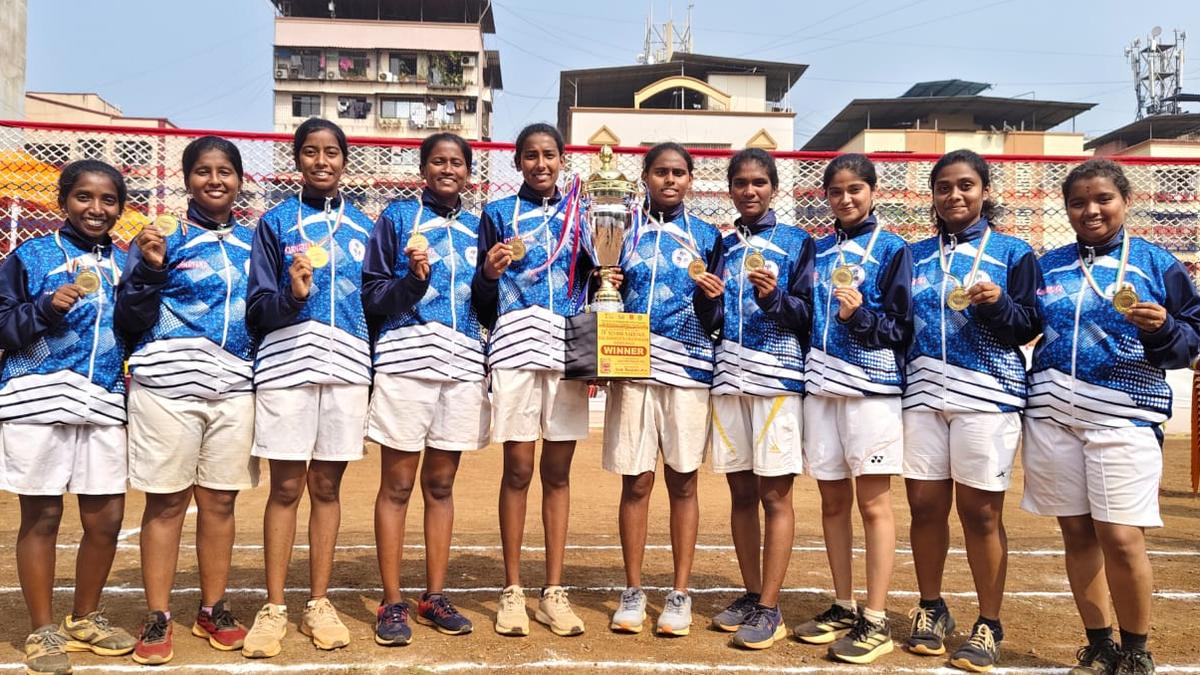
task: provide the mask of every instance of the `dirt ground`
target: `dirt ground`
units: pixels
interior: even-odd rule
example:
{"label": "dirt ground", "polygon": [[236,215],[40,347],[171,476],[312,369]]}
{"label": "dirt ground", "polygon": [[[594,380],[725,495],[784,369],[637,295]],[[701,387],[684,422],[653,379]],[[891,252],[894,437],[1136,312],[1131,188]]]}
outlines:
{"label": "dirt ground", "polygon": [[[331,653],[318,651],[295,630],[307,582],[307,551],[298,548],[289,579],[292,626],[279,658],[253,662],[212,649],[188,631],[199,596],[192,536],[196,519],[189,516],[174,598],[176,659],[165,669],[193,672],[259,672],[286,665],[289,672],[444,672],[554,668],[578,672],[721,672],[786,671],[932,672],[946,665],[942,658],[921,658],[898,650],[870,667],[837,666],[825,660],[824,649],[788,640],[762,652],[743,652],[728,645],[728,635],[707,629],[708,619],[735,596],[741,584],[728,530],[729,494],[721,478],[704,469],[700,480],[701,526],[693,577],[695,623],[691,636],[675,639],[611,634],[606,625],[623,583],[616,516],[620,479],[601,470],[598,430],[577,451],[573,475],[573,510],[566,565],[572,600],[588,628],[583,637],[559,638],[535,623],[528,638],[500,638],[490,627],[502,577],[496,509],[501,453],[496,445],[469,455],[462,462],[456,493],[457,520],[447,585],[451,598],[476,625],[472,636],[449,637],[417,625],[409,647],[386,649],[372,641],[374,610],[380,596],[373,543],[372,512],[378,477],[379,447],[369,446],[367,458],[348,469],[343,495],[343,522],[330,595],[354,635],[350,647]],[[1083,635],[1065,579],[1059,534],[1052,520],[1032,516],[1018,509],[1022,482],[1019,473],[1008,496],[1006,516],[1011,555],[1003,619],[1007,636],[1002,646],[1002,663],[1009,672],[1049,672],[1070,665]],[[1156,591],[1151,647],[1160,666],[1172,665],[1176,672],[1200,672],[1200,643],[1193,638],[1200,623],[1200,504],[1190,493],[1186,438],[1168,440],[1161,498],[1165,528],[1149,532]],[[828,606],[830,580],[821,542],[818,493],[811,478],[799,478],[795,495],[798,532],[783,599],[784,616],[792,626]],[[18,670],[28,623],[12,560],[18,511],[15,496],[0,494],[0,613],[0,670]],[[243,495],[238,506],[239,532],[229,595],[237,614],[248,624],[264,599],[260,524],[266,485]],[[140,493],[129,493],[123,537],[105,601],[114,622],[135,632],[144,613],[136,535],[143,502]],[[654,497],[644,576],[654,620],[671,579],[666,496],[660,482]],[[908,511],[899,478],[892,489],[900,543],[889,610],[898,644],[908,633],[907,611],[916,599],[911,556],[907,550]],[[971,581],[956,520],[945,584],[948,601],[961,626],[950,646],[960,644],[975,615]],[[543,566],[536,479],[532,489],[522,574],[532,615]],[[77,511],[69,498],[58,557],[56,611],[68,612],[75,545],[79,535]],[[414,597],[423,584],[420,500],[414,494],[404,572],[405,592]],[[128,660],[75,655],[76,670],[101,671],[142,669]],[[856,585],[862,588],[862,563],[857,560]]]}

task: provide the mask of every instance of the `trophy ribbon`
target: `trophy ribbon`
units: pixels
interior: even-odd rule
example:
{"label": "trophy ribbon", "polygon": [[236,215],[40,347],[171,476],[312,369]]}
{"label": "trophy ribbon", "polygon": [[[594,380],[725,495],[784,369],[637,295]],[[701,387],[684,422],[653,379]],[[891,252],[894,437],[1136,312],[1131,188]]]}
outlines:
{"label": "trophy ribbon", "polygon": [[308,237],[304,228],[303,205],[299,205],[297,209],[297,228],[302,239],[309,244],[305,254],[309,259],[314,268],[321,268],[327,265],[330,259],[330,253],[324,246],[333,239],[335,233],[342,221],[346,199],[342,197],[335,223],[330,223],[328,210],[324,212],[324,219],[327,229],[327,234],[318,241],[314,241]]}
{"label": "trophy ribbon", "polygon": [[836,236],[836,247],[838,266],[831,272],[831,283],[835,288],[842,287],[856,286],[856,280],[860,283],[856,269],[865,274],[864,264],[870,259],[870,255],[882,229],[881,225],[877,224],[859,261],[855,263],[847,263],[842,248],[842,239],[843,233],[839,230]]}
{"label": "trophy ribbon", "polygon": [[[546,263],[525,273],[531,276],[548,270],[565,248],[569,234],[575,241],[573,245],[577,250],[578,244],[578,231],[579,224],[578,213],[581,194],[581,181],[577,175],[570,180],[570,188],[559,202],[555,211],[544,218],[539,229],[545,227],[561,213],[564,213],[563,226],[557,241],[548,255]],[[520,199],[518,198],[514,207],[514,227],[519,218]],[[570,275],[573,281],[574,261],[572,261]]]}
{"label": "trophy ribbon", "polygon": [[939,263],[945,278],[951,280],[954,286],[946,298],[947,306],[956,311],[964,311],[970,304],[968,289],[974,285],[988,241],[990,240],[991,230],[990,226],[985,228],[977,249],[970,271],[961,284],[951,273],[951,268],[956,252],[956,246],[951,247],[949,255],[946,254],[942,238],[939,233],[938,242]]}
{"label": "trophy ribbon", "polygon": [[1130,237],[1127,229],[1123,229],[1122,247],[1113,297],[1109,299],[1096,281],[1090,270],[1091,265],[1084,259],[1082,251],[1079,251],[1080,259],[1080,268],[1087,282],[1100,298],[1110,300],[1116,310],[1122,314],[1128,313],[1139,300],[1136,290],[1131,286],[1125,285],[1125,280],[1130,250]]}

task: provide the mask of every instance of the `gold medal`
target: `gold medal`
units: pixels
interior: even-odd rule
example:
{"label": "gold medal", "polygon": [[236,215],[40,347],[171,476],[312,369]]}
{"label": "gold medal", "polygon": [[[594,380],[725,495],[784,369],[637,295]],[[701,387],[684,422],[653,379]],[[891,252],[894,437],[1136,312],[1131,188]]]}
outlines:
{"label": "gold medal", "polygon": [[688,275],[694,281],[698,281],[707,271],[707,267],[705,261],[700,258],[693,258],[687,267]]}
{"label": "gold medal", "polygon": [[1139,298],[1136,292],[1132,286],[1126,286],[1115,293],[1112,299],[1112,303],[1117,312],[1123,314],[1127,314],[1132,310],[1133,306],[1139,302]]}
{"label": "gold medal", "polygon": [[157,217],[153,223],[155,228],[165,237],[170,236],[178,229],[179,223],[178,219],[173,216],[164,214]]}
{"label": "gold medal", "polygon": [[965,288],[960,285],[956,285],[947,296],[946,301],[949,308],[955,311],[962,311],[969,307],[971,303],[969,294]]}
{"label": "gold medal", "polygon": [[510,245],[511,252],[510,256],[512,261],[520,261],[527,255],[527,247],[523,240],[519,237],[515,237],[506,242]]}
{"label": "gold medal", "polygon": [[74,283],[86,294],[92,294],[98,291],[101,285],[100,277],[94,272],[90,270],[83,270],[75,278]]}
{"label": "gold medal", "polygon": [[413,249],[417,251],[424,251],[428,249],[429,245],[429,241],[423,234],[417,233],[413,233],[408,239],[406,243],[406,249]]}
{"label": "gold medal", "polygon": [[329,264],[330,258],[329,252],[322,246],[318,245],[312,245],[306,250],[305,254],[314,268],[322,268]]}
{"label": "gold medal", "polygon": [[765,258],[759,251],[753,251],[744,257],[744,267],[749,271],[760,269],[765,266]]}
{"label": "gold medal", "polygon": [[849,265],[840,265],[834,269],[831,275],[831,279],[832,283],[835,288],[845,288],[854,286],[855,276],[853,268]]}

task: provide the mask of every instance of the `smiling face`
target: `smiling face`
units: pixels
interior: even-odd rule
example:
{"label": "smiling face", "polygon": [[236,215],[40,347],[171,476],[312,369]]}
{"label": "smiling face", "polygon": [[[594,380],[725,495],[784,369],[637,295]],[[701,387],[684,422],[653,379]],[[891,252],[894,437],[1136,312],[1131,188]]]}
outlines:
{"label": "smiling face", "polygon": [[327,129],[317,129],[306,136],[298,155],[298,167],[302,174],[306,191],[315,196],[333,196],[336,192],[345,167],[345,157],[334,133]]}
{"label": "smiling face", "polygon": [[99,239],[108,233],[116,223],[121,213],[120,200],[117,187],[109,177],[100,173],[86,172],[81,174],[62,201],[61,205],[66,213],[67,220],[81,233],[91,239]]}
{"label": "smiling face", "polygon": [[1078,179],[1070,187],[1066,205],[1069,221],[1081,242],[1094,245],[1105,243],[1111,239],[1125,222],[1128,208],[1128,203],[1110,177],[1103,176]]}
{"label": "smiling face", "polygon": [[647,185],[652,208],[656,210],[668,211],[681,204],[691,184],[692,176],[688,168],[686,158],[674,151],[668,150],[661,153],[646,170],[643,177]]}
{"label": "smiling face", "polygon": [[769,208],[777,188],[771,183],[767,168],[757,161],[744,161],[738,167],[730,182],[729,194],[744,224],[748,225],[758,221]]}
{"label": "smiling face", "polygon": [[945,224],[945,230],[949,233],[957,233],[977,222],[981,216],[984,202],[989,196],[989,190],[983,186],[982,179],[975,169],[965,162],[955,162],[944,167],[939,171],[932,188],[934,209],[938,216]]}
{"label": "smiling face", "polygon": [[562,165],[562,157],[555,139],[547,133],[534,133],[524,140],[518,160],[518,167],[526,184],[543,197],[552,197],[555,193],[556,185]]}
{"label": "smiling face", "polygon": [[865,221],[870,215],[873,204],[873,189],[863,178],[853,171],[844,169],[836,172],[826,189],[826,199],[840,225],[844,228],[852,227]]}
{"label": "smiling face", "polygon": [[434,193],[441,202],[447,205],[456,204],[469,176],[469,170],[463,153],[458,144],[450,141],[441,141],[434,146],[422,170],[422,175],[429,190]]}
{"label": "smiling face", "polygon": [[219,222],[226,222],[234,201],[240,191],[242,182],[228,156],[222,150],[210,149],[200,154],[186,178],[187,189],[198,207]]}

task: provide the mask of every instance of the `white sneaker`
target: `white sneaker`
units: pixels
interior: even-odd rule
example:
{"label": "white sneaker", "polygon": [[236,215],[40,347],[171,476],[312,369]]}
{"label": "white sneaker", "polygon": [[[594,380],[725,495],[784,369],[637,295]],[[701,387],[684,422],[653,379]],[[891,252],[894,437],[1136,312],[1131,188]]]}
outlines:
{"label": "white sneaker", "polygon": [[514,636],[525,636],[529,634],[529,621],[525,601],[524,591],[520,586],[510,585],[500,593],[498,609],[494,627],[498,634]]}
{"label": "white sneaker", "polygon": [[689,634],[692,621],[692,601],[688,594],[675,590],[673,590],[667,594],[664,608],[657,621],[656,630],[659,635],[680,636],[685,636]]}
{"label": "white sneaker", "polygon": [[584,624],[571,607],[567,593],[561,586],[549,586],[544,589],[534,618],[539,622],[549,627],[557,636],[574,636],[584,633]]}
{"label": "white sneaker", "polygon": [[242,649],[243,656],[250,658],[269,658],[278,655],[281,650],[281,642],[286,634],[288,621],[286,610],[267,603],[259,611],[250,630],[244,639]]}
{"label": "white sneaker", "polygon": [[641,633],[646,616],[646,594],[639,588],[631,587],[622,592],[618,609],[614,613],[609,628],[614,631],[629,633]]}

